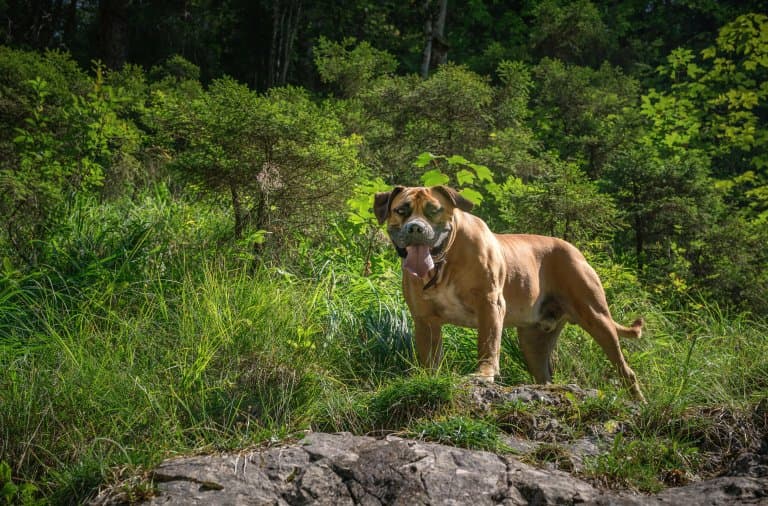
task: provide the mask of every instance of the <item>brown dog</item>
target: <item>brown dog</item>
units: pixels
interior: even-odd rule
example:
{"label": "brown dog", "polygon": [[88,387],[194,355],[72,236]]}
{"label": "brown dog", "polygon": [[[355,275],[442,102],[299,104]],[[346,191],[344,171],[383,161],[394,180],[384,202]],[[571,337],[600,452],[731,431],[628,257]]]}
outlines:
{"label": "brown dog", "polygon": [[574,246],[560,239],[534,235],[504,235],[492,233],[484,221],[469,213],[474,205],[446,186],[408,188],[399,186],[391,191],[375,194],[374,212],[380,224],[386,222],[389,235],[403,261],[403,291],[414,321],[415,343],[418,359],[423,366],[434,367],[440,363],[442,351],[441,326],[446,323],[478,329],[478,377],[490,381],[499,373],[499,353],[503,327],[516,327],[520,346],[530,372],[537,383],[549,383],[552,377],[550,358],[558,336],[566,322],[578,324],[597,341],[637,399],[644,400],[636,376],[623,357],[617,336],[640,337],[643,322],[639,318],[628,328],[613,322],[601,283],[596,273]]}

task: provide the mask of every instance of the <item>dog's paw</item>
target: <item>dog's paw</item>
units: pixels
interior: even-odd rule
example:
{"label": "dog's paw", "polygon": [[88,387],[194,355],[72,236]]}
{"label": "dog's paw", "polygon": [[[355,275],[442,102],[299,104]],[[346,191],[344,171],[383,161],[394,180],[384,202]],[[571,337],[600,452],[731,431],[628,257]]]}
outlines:
{"label": "dog's paw", "polygon": [[470,378],[477,381],[490,384],[494,383],[494,378],[495,378],[493,374],[488,375],[488,374],[482,372],[478,372],[469,375]]}

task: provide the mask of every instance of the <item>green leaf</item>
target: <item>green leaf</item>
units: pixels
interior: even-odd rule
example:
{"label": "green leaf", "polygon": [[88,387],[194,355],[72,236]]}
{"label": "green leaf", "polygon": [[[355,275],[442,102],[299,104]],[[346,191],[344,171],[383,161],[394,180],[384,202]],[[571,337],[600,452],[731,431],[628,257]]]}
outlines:
{"label": "green leaf", "polygon": [[464,188],[459,192],[461,196],[472,202],[477,205],[479,205],[482,203],[483,197],[478,191],[468,188]]}
{"label": "green leaf", "polygon": [[486,166],[473,163],[469,165],[475,172],[480,180],[481,181],[493,182],[493,174],[491,170]]}
{"label": "green leaf", "polygon": [[414,166],[422,168],[428,165],[428,163],[435,159],[439,157],[428,152],[424,152],[419,155],[413,163]]}
{"label": "green leaf", "polygon": [[457,172],[456,177],[459,186],[463,186],[474,183],[475,175],[471,172],[465,169],[462,169]]}
{"label": "green leaf", "polygon": [[704,59],[709,59],[713,58],[716,54],[716,48],[714,47],[708,47],[701,51],[701,54]]}
{"label": "green leaf", "polygon": [[421,176],[422,183],[426,186],[433,186],[447,184],[450,180],[449,176],[443,173],[438,169],[433,169],[426,172]]}
{"label": "green leaf", "polygon": [[12,479],[11,467],[8,463],[4,461],[0,461],[0,483],[10,482]]}
{"label": "green leaf", "polygon": [[447,157],[447,162],[451,165],[457,165],[455,164],[464,165],[469,165],[470,163],[467,159],[459,155],[453,155],[448,158]]}
{"label": "green leaf", "polygon": [[346,201],[348,210],[347,217],[348,222],[356,226],[372,224],[376,222],[372,207],[374,196],[377,192],[387,191],[390,187],[380,177],[370,180],[365,180],[354,187],[351,197]]}
{"label": "green leaf", "polygon": [[0,489],[0,498],[3,498],[3,503],[11,504],[18,491],[18,487],[11,482],[5,482]]}

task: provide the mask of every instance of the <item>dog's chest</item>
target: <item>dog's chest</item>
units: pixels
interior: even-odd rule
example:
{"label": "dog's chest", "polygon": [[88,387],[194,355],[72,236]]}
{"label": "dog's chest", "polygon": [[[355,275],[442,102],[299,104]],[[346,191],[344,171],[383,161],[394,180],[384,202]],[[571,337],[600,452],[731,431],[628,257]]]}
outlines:
{"label": "dog's chest", "polygon": [[424,290],[423,298],[428,302],[432,309],[433,314],[439,317],[446,322],[452,324],[467,327],[477,327],[477,316],[470,301],[463,295],[459,292],[453,284],[448,284]]}

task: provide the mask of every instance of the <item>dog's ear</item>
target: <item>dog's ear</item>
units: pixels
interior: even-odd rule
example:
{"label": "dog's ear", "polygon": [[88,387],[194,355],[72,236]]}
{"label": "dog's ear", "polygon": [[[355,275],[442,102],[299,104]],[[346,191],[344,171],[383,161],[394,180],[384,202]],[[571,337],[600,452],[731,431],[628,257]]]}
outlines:
{"label": "dog's ear", "polygon": [[374,200],[374,213],[380,225],[383,224],[386,220],[390,213],[390,205],[395,196],[404,190],[403,186],[398,186],[389,192],[381,192],[376,194]]}
{"label": "dog's ear", "polygon": [[467,199],[463,197],[454,189],[444,185],[440,185],[433,188],[445,196],[452,202],[454,206],[464,211],[468,212],[472,210],[474,206],[472,202]]}

